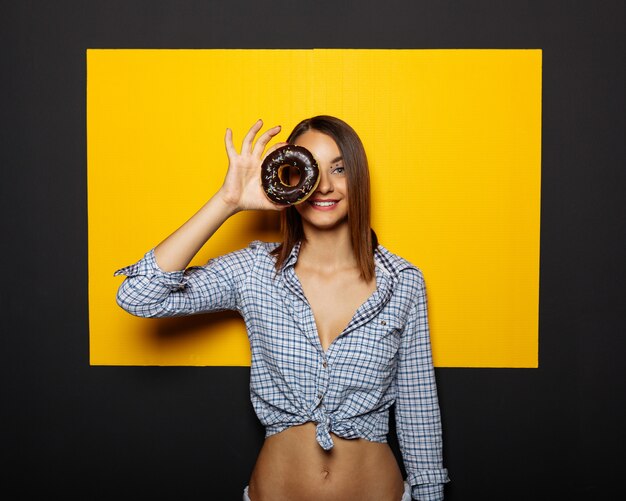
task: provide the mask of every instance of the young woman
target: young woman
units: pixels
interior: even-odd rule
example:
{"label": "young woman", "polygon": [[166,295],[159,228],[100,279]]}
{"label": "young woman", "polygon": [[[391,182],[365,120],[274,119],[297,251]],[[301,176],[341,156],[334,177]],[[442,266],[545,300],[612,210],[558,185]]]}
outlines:
{"label": "young woman", "polygon": [[[350,125],[332,116],[317,116],[299,123],[286,141],[307,148],[319,162],[320,182],[306,202],[285,209],[270,202],[261,188],[260,168],[265,148],[281,127],[271,128],[254,141],[262,126],[260,119],[246,135],[239,153],[227,128],[225,140],[229,163],[223,186],[193,217],[136,263],[114,273],[128,275],[118,290],[117,303],[131,314],[144,317],[164,317],[230,309],[240,311],[246,324],[251,350],[251,398],[254,409],[266,430],[266,438],[243,496],[244,501],[294,501],[325,500],[398,501],[443,499],[443,484],[448,481],[447,470],[442,467],[441,424],[431,355],[424,278],[418,268],[379,245],[370,224],[370,191],[368,165],[362,143]],[[188,266],[189,262],[226,219],[241,210],[282,210],[282,243],[252,242],[248,247],[211,260],[204,266]],[[407,476],[406,482],[387,442],[389,408],[394,402],[397,434]]]}

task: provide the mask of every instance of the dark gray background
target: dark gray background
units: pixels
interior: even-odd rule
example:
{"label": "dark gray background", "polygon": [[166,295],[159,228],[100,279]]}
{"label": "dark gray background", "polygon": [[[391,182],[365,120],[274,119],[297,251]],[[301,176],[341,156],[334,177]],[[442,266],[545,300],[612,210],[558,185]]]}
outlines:
{"label": "dark gray background", "polygon": [[624,400],[626,380],[623,367],[625,325],[624,136],[624,1],[383,1],[303,2],[110,1],[1,1],[0,8],[2,117],[1,162],[2,340],[2,431],[3,489],[16,488],[21,495],[68,496],[89,499],[161,498],[239,500],[264,436],[248,400],[249,368],[89,367],[86,182],[86,48],[543,48],[542,199],[541,228],[540,369],[534,370],[437,369],[444,428],[445,462],[453,481],[446,489],[447,500],[532,500],[617,499],[624,486]]}

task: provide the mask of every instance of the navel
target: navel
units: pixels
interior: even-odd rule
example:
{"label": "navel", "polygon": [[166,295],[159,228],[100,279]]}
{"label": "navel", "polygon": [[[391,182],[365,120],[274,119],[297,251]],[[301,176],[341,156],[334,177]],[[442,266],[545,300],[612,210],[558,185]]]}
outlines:
{"label": "navel", "polygon": [[321,475],[322,479],[326,480],[329,478],[330,472],[328,468],[326,467],[322,467],[321,471]]}

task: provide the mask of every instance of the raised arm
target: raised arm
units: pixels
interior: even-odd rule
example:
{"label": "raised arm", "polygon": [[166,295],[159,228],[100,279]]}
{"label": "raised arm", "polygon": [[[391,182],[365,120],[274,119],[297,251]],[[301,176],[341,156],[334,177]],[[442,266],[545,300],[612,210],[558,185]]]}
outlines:
{"label": "raised arm", "polygon": [[280,125],[269,129],[254,142],[255,137],[263,125],[259,119],[250,129],[244,139],[240,154],[234,147],[231,129],[227,129],[225,139],[226,150],[229,161],[228,170],[223,185],[209,201],[185,223],[156,247],[154,252],[157,263],[163,271],[174,271],[186,268],[195,255],[223,223],[232,215],[242,210],[260,209],[271,210],[282,210],[281,206],[276,205],[269,201],[263,192],[260,180],[260,169],[263,151],[272,137],[280,132]]}
{"label": "raised arm", "polygon": [[[240,154],[234,148],[231,130],[227,128],[225,142],[229,163],[225,180],[219,191],[185,223],[157,246],[148,251],[139,262],[116,271],[113,275],[126,275],[127,279],[118,287],[117,302],[123,309],[136,316],[149,317],[173,316],[228,309],[237,309],[237,288],[247,275],[252,265],[255,245],[209,261],[206,266],[186,268],[195,255],[224,222],[232,215],[240,211],[253,209],[278,210],[283,208],[270,202],[262,191],[260,173],[263,152],[268,143],[280,130],[279,126],[271,128],[254,141],[263,124],[260,119],[250,129],[244,139]],[[283,144],[278,142],[270,151]]]}

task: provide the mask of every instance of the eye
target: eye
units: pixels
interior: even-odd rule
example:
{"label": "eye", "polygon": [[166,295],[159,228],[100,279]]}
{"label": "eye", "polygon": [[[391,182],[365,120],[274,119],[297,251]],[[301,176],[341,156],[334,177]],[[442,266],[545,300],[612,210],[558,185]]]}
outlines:
{"label": "eye", "polygon": [[335,173],[343,174],[345,172],[345,168],[342,166],[338,166],[332,171]]}

